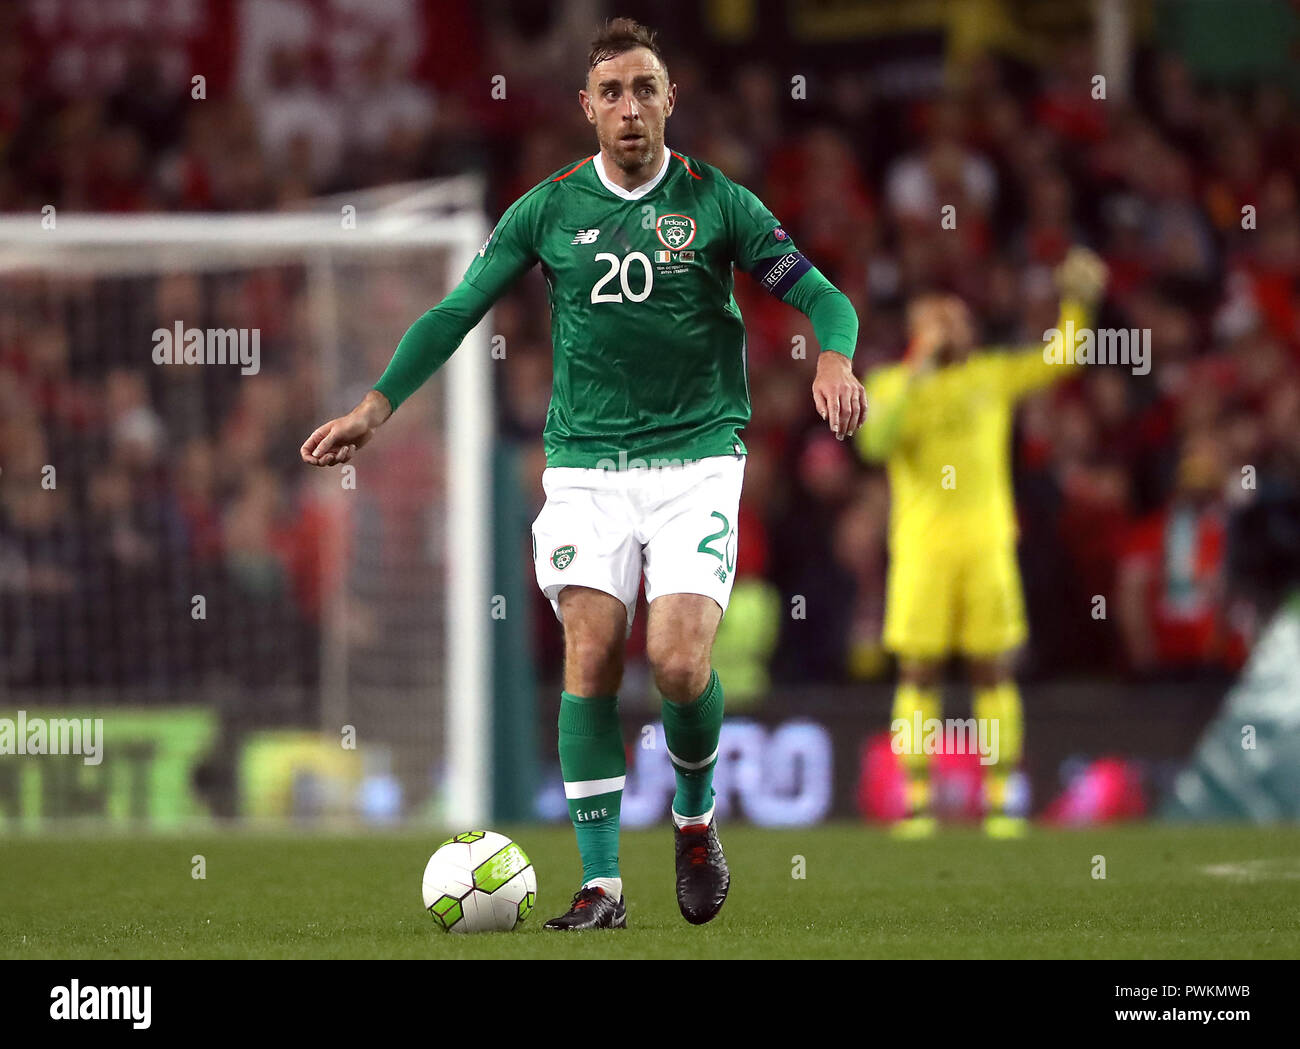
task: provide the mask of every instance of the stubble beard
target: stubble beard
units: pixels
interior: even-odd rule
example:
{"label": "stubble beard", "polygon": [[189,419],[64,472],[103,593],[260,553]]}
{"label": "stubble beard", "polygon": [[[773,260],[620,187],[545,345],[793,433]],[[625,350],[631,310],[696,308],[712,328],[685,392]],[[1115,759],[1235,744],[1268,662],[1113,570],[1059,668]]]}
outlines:
{"label": "stubble beard", "polygon": [[637,154],[629,154],[619,146],[619,140],[616,136],[605,148],[606,155],[612,157],[616,165],[625,172],[631,174],[639,173],[648,167],[655,164],[661,157],[663,149],[663,139],[662,134],[655,135],[647,128],[645,148]]}

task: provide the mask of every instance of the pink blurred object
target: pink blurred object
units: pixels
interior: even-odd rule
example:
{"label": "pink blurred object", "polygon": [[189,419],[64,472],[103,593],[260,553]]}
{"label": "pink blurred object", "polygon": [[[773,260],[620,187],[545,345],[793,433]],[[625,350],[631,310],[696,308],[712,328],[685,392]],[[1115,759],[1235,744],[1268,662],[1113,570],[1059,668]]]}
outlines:
{"label": "pink blurred object", "polygon": [[[905,774],[901,760],[891,749],[891,733],[883,732],[867,739],[861,747],[857,802],[858,810],[866,820],[892,822],[902,819],[906,814]],[[949,821],[974,821],[982,818],[983,772],[978,753],[965,754],[936,752],[933,756],[931,776],[934,815]]]}
{"label": "pink blurred object", "polygon": [[940,753],[935,754],[932,769],[932,792],[934,813],[941,819],[948,821],[978,821],[984,817],[984,769],[978,753]]}
{"label": "pink blurred object", "polygon": [[1096,759],[1070,781],[1062,795],[1049,806],[1044,815],[1045,823],[1066,826],[1084,826],[1139,818],[1147,812],[1147,801],[1139,769],[1133,762],[1116,756]]}
{"label": "pink blurred object", "polygon": [[905,779],[901,763],[891,749],[889,732],[883,732],[864,741],[860,753],[857,804],[860,814],[867,820],[892,822],[903,818],[906,814]]}

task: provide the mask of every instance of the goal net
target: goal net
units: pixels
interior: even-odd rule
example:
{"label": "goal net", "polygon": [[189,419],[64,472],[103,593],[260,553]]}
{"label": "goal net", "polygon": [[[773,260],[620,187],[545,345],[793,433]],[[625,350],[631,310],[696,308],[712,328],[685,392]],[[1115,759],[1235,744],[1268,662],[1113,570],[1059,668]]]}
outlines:
{"label": "goal net", "polygon": [[377,447],[344,469],[319,470],[300,463],[299,446],[318,424],[351,408],[379,375],[408,324],[447,292],[486,237],[479,183],[469,178],[346,195],[301,212],[229,216],[48,214],[0,219],[0,717],[103,719],[104,754],[100,763],[50,754],[44,763],[0,761],[0,828],[69,816],[167,823],[197,815],[434,820],[472,826],[490,805],[488,631],[490,396],[485,325],[385,428]]}

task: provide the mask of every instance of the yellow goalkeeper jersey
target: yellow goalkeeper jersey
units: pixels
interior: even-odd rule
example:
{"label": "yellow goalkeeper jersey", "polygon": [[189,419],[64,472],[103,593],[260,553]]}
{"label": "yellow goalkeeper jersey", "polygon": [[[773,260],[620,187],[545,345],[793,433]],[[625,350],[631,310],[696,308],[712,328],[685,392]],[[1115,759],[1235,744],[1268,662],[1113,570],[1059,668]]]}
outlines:
{"label": "yellow goalkeeper jersey", "polygon": [[[1015,541],[1016,531],[1011,475],[1011,429],[1015,405],[1020,399],[1070,374],[1076,365],[1045,363],[1042,348],[1009,350],[982,349],[960,364],[944,366],[915,378],[903,363],[877,369],[867,377],[868,414],[857,439],[865,457],[886,463],[891,493],[889,546],[894,550],[959,546],[970,542],[982,546]],[[1061,330],[1070,319],[1078,329],[1087,325],[1085,310],[1073,304],[1062,304]]]}

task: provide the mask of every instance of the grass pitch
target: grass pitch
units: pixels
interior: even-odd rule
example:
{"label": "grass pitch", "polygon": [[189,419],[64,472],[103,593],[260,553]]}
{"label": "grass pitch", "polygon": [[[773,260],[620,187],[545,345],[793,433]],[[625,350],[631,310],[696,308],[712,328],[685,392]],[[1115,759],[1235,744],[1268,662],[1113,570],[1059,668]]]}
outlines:
{"label": "grass pitch", "polygon": [[[721,829],[733,876],[731,895],[719,918],[706,927],[690,927],[679,916],[674,897],[671,835],[668,828],[623,833],[622,859],[630,927],[625,931],[569,935],[543,932],[541,922],[565,910],[580,875],[570,828],[497,828],[519,840],[538,870],[539,906],[516,933],[473,936],[445,935],[423,910],[419,882],[426,859],[447,835],[434,832],[316,836],[226,833],[143,838],[0,838],[0,956],[8,958],[122,959],[126,958],[956,958],[1294,958],[1300,956],[1300,829],[1136,827],[1090,831],[1033,831],[1022,841],[989,841],[975,830],[948,830],[926,841],[896,841],[880,830],[842,824],[807,830],[766,830],[732,825]],[[191,878],[191,857],[206,859],[206,880]],[[1097,856],[1105,859],[1105,879],[1096,878]],[[795,878],[797,857],[803,857],[804,878]]]}

